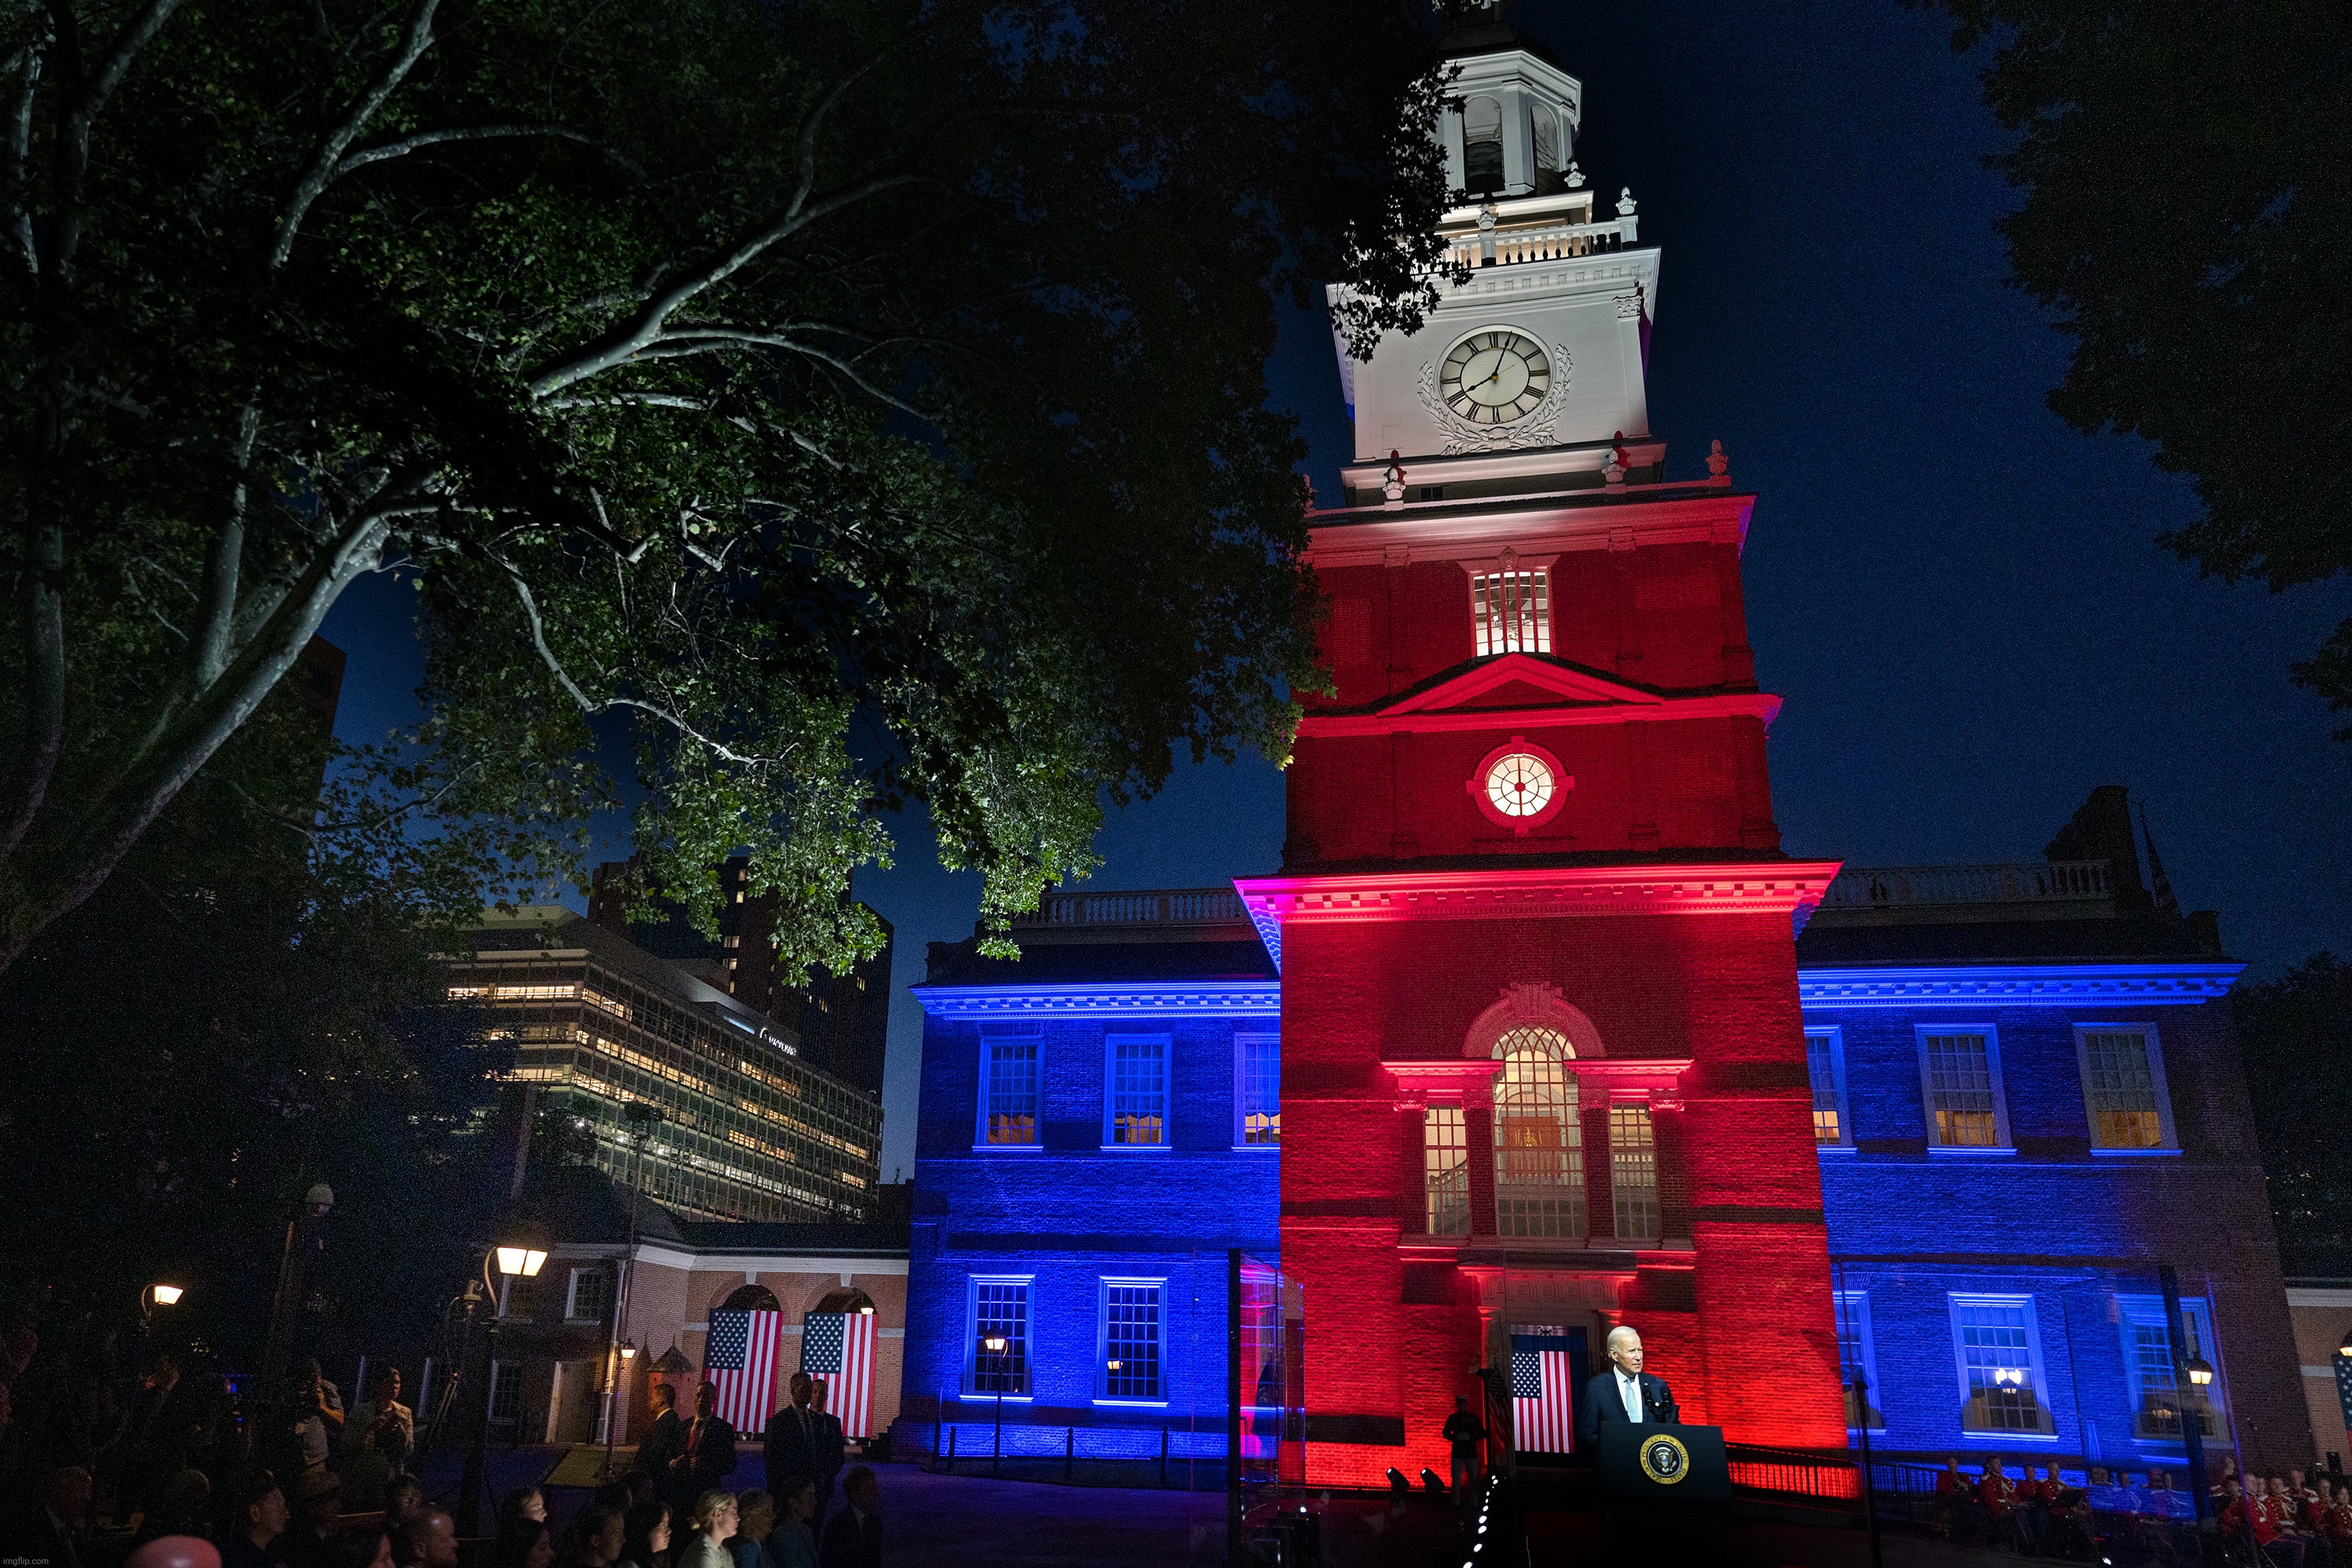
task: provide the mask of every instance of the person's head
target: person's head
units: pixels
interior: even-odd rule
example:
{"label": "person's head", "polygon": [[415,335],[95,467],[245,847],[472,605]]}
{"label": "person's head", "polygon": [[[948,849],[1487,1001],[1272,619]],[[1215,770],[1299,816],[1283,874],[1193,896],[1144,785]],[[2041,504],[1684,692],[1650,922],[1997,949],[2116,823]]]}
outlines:
{"label": "person's head", "polygon": [[186,1534],[166,1534],[148,1542],[131,1552],[123,1568],[223,1568],[219,1551],[209,1542]]}
{"label": "person's head", "polygon": [[620,1511],[602,1504],[590,1504],[572,1524],[568,1548],[563,1556],[576,1568],[599,1568],[617,1561],[623,1550],[625,1523]]}
{"label": "person's head", "polygon": [[2004,1473],[2004,1459],[2000,1454],[1988,1457],[1985,1472],[1988,1477],[2001,1477]]}
{"label": "person's head", "polygon": [[2240,1479],[2234,1475],[2225,1475],[2221,1483],[2225,1498],[2231,1500],[2237,1500],[2242,1494],[2242,1489]]}
{"label": "person's head", "polygon": [[717,1391],[714,1384],[706,1382],[698,1385],[696,1391],[695,1408],[698,1418],[709,1418],[716,1409]]}
{"label": "person's head", "polygon": [[446,1512],[437,1509],[429,1509],[402,1523],[394,1533],[393,1551],[398,1568],[455,1568],[459,1559],[454,1519]]}
{"label": "person's head", "polygon": [[850,1468],[844,1477],[844,1493],[850,1504],[863,1513],[871,1515],[878,1512],[879,1486],[875,1471],[868,1466],[859,1465]]}
{"label": "person's head", "polygon": [[2275,1477],[2269,1479],[2268,1485],[2270,1495],[2284,1497],[2289,1489],[2284,1478]]}
{"label": "person's head", "polygon": [[652,1568],[656,1556],[669,1549],[671,1535],[670,1513],[667,1505],[657,1500],[646,1500],[633,1504],[625,1513],[623,1560],[640,1568]]}
{"label": "person's head", "polygon": [[89,1511],[93,1493],[92,1479],[89,1470],[79,1466],[66,1466],[47,1472],[40,1479],[39,1489],[43,1504],[48,1511],[68,1525],[79,1525]]}
{"label": "person's head", "polygon": [[501,1502],[499,1513],[502,1527],[527,1521],[545,1523],[547,1516],[544,1496],[536,1486],[525,1486],[514,1489],[506,1493]]}
{"label": "person's head", "polygon": [[764,1542],[773,1531],[776,1514],[776,1504],[769,1492],[759,1489],[751,1489],[740,1494],[738,1500],[739,1522],[737,1534],[753,1541]]}
{"label": "person's head", "polygon": [[516,1518],[503,1523],[492,1552],[491,1568],[551,1568],[555,1553],[551,1531],[543,1519]]}
{"label": "person's head", "polygon": [[2107,1470],[2103,1467],[2093,1466],[2089,1468],[2087,1477],[2088,1484],[2095,1486],[2104,1486],[2108,1484],[2109,1478]]}
{"label": "person's head", "polygon": [[375,1371],[371,1376],[368,1390],[370,1399],[379,1412],[399,1400],[402,1384],[400,1372],[396,1367],[385,1366]]}
{"label": "person's head", "polygon": [[1454,1399],[1455,1410],[1460,1413],[1468,1414],[1470,1407],[1470,1401],[1466,1395],[1457,1394]]}
{"label": "person's head", "polygon": [[2315,1485],[2319,1498],[2323,1502],[2330,1500],[2334,1490],[2332,1481],[2324,1475],[2315,1479]]}
{"label": "person's head", "polygon": [[395,1529],[403,1522],[420,1516],[425,1509],[420,1484],[414,1477],[401,1476],[387,1483],[384,1494],[385,1522],[388,1530]]}
{"label": "person's head", "polygon": [[814,1410],[822,1412],[827,1408],[828,1386],[824,1379],[812,1379],[812,1405]]}
{"label": "person's head", "polygon": [[1606,1357],[1612,1364],[1628,1375],[1641,1373],[1643,1363],[1643,1352],[1640,1334],[1629,1325],[1620,1325],[1610,1331],[1605,1342]]}
{"label": "person's head", "polygon": [[1959,1468],[1959,1458],[1956,1456],[1948,1456],[1946,1463],[1947,1473],[1958,1475]]}
{"label": "person's head", "polygon": [[715,1541],[723,1542],[736,1533],[739,1521],[738,1500],[731,1494],[715,1489],[703,1492],[697,1500],[690,1514],[689,1527],[692,1533],[708,1534]]}
{"label": "person's head", "polygon": [[191,1521],[203,1518],[211,1502],[211,1484],[205,1473],[191,1467],[183,1468],[176,1473],[166,1491],[163,1511],[166,1518],[181,1521]]}
{"label": "person's head", "polygon": [[656,1382],[652,1384],[650,1397],[652,1408],[656,1418],[661,1414],[674,1410],[677,1401],[676,1388],[666,1383]]}
{"label": "person's head", "polygon": [[811,1400],[812,1380],[806,1372],[796,1371],[792,1374],[789,1385],[791,1401],[795,1406],[806,1407]]}
{"label": "person's head", "polygon": [[181,1374],[181,1360],[177,1352],[167,1349],[156,1352],[151,1356],[147,1371],[142,1380],[145,1385],[152,1388],[169,1389],[176,1384]]}
{"label": "person's head", "polygon": [[782,1517],[803,1523],[814,1519],[817,1508],[817,1491],[814,1479],[803,1474],[785,1479],[777,1495]]}
{"label": "person's head", "polygon": [[334,1529],[341,1511],[340,1483],[331,1474],[318,1474],[304,1479],[296,1510],[304,1526],[322,1539]]}
{"label": "person's head", "polygon": [[290,1510],[284,1493],[272,1473],[265,1469],[257,1472],[247,1485],[241,1506],[242,1528],[256,1546],[264,1546],[285,1532],[290,1520]]}

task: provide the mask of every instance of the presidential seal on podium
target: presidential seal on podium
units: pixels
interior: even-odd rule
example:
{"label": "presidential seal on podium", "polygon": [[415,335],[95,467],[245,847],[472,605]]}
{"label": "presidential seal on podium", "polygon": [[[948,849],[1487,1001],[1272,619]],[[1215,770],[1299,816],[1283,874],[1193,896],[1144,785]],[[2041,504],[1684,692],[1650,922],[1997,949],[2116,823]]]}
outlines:
{"label": "presidential seal on podium", "polygon": [[1670,1486],[1682,1481],[1690,1472],[1690,1456],[1683,1442],[1672,1435],[1658,1433],[1644,1436],[1638,1448],[1638,1462],[1644,1476],[1657,1484]]}

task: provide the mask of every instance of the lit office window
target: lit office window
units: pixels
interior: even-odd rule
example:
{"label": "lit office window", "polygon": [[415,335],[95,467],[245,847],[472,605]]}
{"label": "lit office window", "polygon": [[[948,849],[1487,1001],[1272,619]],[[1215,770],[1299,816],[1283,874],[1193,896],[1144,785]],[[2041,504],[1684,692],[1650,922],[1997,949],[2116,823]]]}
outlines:
{"label": "lit office window", "polygon": [[1109,1043],[1111,1089],[1109,1143],[1125,1146],[1158,1146],[1165,1142],[1167,1040],[1162,1037],[1114,1037]]}
{"label": "lit office window", "polygon": [[2079,1035],[2081,1061],[2094,1147],[2114,1149],[2149,1149],[2165,1147],[2166,1139],[2156,1066],[2148,1036],[2138,1030],[2083,1030]]}
{"label": "lit office window", "polygon": [[[2183,1432],[2184,1403],[2176,1376],[2163,1298],[2151,1295],[2119,1297],[2126,1365],[2135,1394],[2134,1436],[2140,1439],[2179,1441]],[[2184,1298],[2180,1302],[2186,1356],[2215,1363],[2207,1301],[2201,1299]],[[2214,1416],[2222,1394],[2217,1374],[2216,1381],[2190,1393],[2186,1408],[2194,1410],[2201,1435],[2211,1437],[2219,1429]]]}
{"label": "lit office window", "polygon": [[1036,1040],[991,1041],[986,1045],[987,1061],[984,1142],[990,1145],[1018,1146],[1036,1143],[1039,1084],[1039,1046]]}
{"label": "lit office window", "polygon": [[1610,1109],[1611,1170],[1616,1235],[1622,1237],[1654,1237],[1658,1235],[1660,1219],[1654,1133],[1650,1110],[1646,1103],[1613,1104]]}
{"label": "lit office window", "polygon": [[1989,1037],[1982,1033],[1924,1034],[1922,1040],[1931,1136],[1937,1147],[2000,1147],[1996,1088]]}
{"label": "lit office window", "polygon": [[1969,1434],[2049,1433],[2054,1430],[2050,1411],[2040,1397],[2041,1372],[2031,1298],[2021,1297],[1972,1297],[1954,1295],[1951,1299],[1955,1335],[1964,1404],[1961,1426]]}
{"label": "lit office window", "polygon": [[1104,1398],[1156,1401],[1163,1399],[1161,1370],[1162,1335],[1161,1289],[1160,1283],[1106,1281],[1103,1295]]}
{"label": "lit office window", "polygon": [[1548,576],[1545,571],[1510,571],[1473,576],[1472,586],[1476,656],[1481,658],[1509,652],[1550,652]]}
{"label": "lit office window", "polygon": [[1424,1113],[1424,1156],[1428,1233],[1439,1236],[1467,1236],[1470,1226],[1466,1133],[1464,1110],[1458,1106],[1430,1106]]}
{"label": "lit office window", "polygon": [[1239,1142],[1244,1145],[1262,1146],[1279,1145],[1281,1129],[1279,1043],[1276,1037],[1242,1037],[1236,1039],[1236,1078]]}

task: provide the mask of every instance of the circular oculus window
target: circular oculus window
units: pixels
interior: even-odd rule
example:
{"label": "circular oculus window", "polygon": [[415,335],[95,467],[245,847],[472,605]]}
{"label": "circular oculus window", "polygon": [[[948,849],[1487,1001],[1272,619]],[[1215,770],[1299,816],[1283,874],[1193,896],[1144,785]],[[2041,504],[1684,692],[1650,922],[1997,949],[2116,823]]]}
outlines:
{"label": "circular oculus window", "polygon": [[1528,819],[1542,814],[1557,792],[1557,780],[1551,766],[1542,758],[1525,751],[1513,751],[1494,761],[1487,769],[1484,784],[1488,801],[1500,815],[1514,819]]}

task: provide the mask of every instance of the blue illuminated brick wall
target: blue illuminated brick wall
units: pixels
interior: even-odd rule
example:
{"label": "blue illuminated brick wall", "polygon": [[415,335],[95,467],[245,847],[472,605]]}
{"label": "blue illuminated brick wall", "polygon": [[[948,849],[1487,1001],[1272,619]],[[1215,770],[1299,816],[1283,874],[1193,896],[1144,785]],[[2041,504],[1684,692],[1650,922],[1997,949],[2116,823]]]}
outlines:
{"label": "blue illuminated brick wall", "polygon": [[[2088,1001],[2026,1005],[1806,1006],[1807,1027],[1840,1029],[1853,1150],[1823,1150],[1820,1163],[1832,1259],[1843,1289],[1866,1293],[1881,1428],[1873,1446],[1896,1452],[2063,1456],[2129,1468],[2180,1463],[2180,1439],[2135,1433],[2137,1387],[2127,1362],[2128,1299],[2157,1296],[2158,1264],[2175,1266],[2185,1298],[2209,1298],[2222,1397],[2212,1444],[2243,1444],[2256,1468],[2305,1463],[2311,1455],[2272,1226],[2225,1001],[2146,1008]],[[2042,1344],[2040,1381],[2054,1430],[2044,1437],[1965,1432],[1950,1296],[1955,1292],[2030,1296]],[[2159,1043],[2179,1151],[2166,1153],[2094,1153],[2087,1101],[2074,1044],[2075,1025],[2147,1025]],[[1918,1026],[1996,1030],[2013,1153],[1929,1152]]]}
{"label": "blue illuminated brick wall", "polygon": [[[1278,1152],[1235,1149],[1234,1036],[1275,1032],[1271,973],[1262,976],[1266,1016],[1203,1016],[1136,1010],[1131,1001],[1047,1016],[1039,1027],[1041,1079],[1039,1148],[977,1150],[982,1023],[971,1016],[939,1016],[936,992],[927,1001],[901,1434],[919,1448],[937,1441],[940,1422],[960,1426],[959,1452],[988,1451],[996,1404],[990,1395],[961,1395],[971,1338],[968,1283],[974,1275],[1030,1276],[1029,1397],[1004,1403],[1006,1451],[1059,1454],[1072,1427],[1079,1456],[1157,1457],[1165,1427],[1171,1457],[1223,1456],[1228,1247],[1272,1259],[1277,1247]],[[1164,1279],[1163,1405],[1108,1405],[1098,1399],[1101,1281],[1106,1278]],[[1167,1149],[1104,1150],[1107,1034],[1164,1032],[1171,1038]],[[1005,1006],[1019,1006],[1023,986],[1002,977]],[[1077,955],[1065,952],[1059,979],[1072,979]]]}

